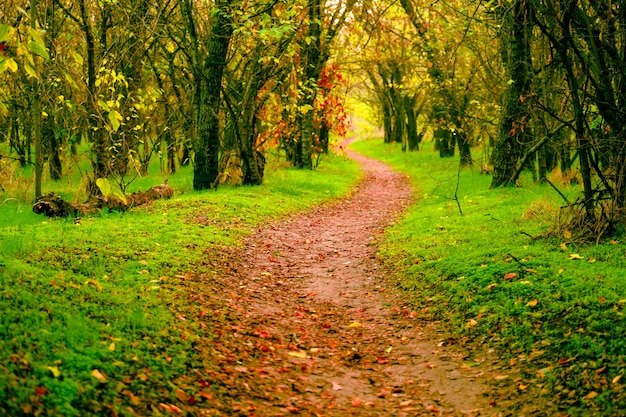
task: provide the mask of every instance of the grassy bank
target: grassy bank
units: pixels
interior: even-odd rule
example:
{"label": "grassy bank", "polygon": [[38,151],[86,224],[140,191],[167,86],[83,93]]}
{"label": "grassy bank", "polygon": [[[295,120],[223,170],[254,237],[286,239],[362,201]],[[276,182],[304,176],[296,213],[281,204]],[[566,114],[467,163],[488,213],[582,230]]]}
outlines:
{"label": "grassy bank", "polygon": [[[211,369],[198,353],[212,336],[211,321],[221,319],[205,309],[193,290],[198,280],[210,286],[221,247],[239,245],[242,239],[261,225],[286,215],[344,195],[354,184],[360,175],[355,164],[340,157],[330,157],[314,172],[271,168],[263,187],[220,188],[216,191],[197,193],[190,191],[191,172],[184,170],[169,181],[177,191],[176,198],[123,214],[109,213],[82,219],[49,219],[33,214],[29,203],[4,195],[0,207],[0,373],[0,415],[54,415],[65,416],[159,414],[185,396],[187,403],[206,400],[197,392],[210,389],[197,380],[190,382],[196,369]],[[146,188],[163,180],[153,176],[134,186]]]}
{"label": "grassy bank", "polygon": [[[397,145],[385,145],[379,140],[355,143],[353,149],[386,161],[411,176],[417,190],[418,201],[402,221],[388,231],[386,241],[379,256],[398,270],[399,285],[411,293],[415,304],[424,314],[447,322],[459,341],[476,339],[490,343],[511,363],[521,364],[526,373],[518,383],[520,390],[535,388],[537,392],[558,401],[559,407],[569,415],[619,415],[626,407],[622,376],[626,371],[626,322],[623,315],[626,301],[626,248],[622,236],[595,246],[572,243],[567,228],[556,228],[551,238],[534,239],[552,228],[562,200],[549,186],[534,185],[529,181],[521,188],[489,190],[490,177],[471,169],[458,170],[458,159],[443,160],[430,150],[403,154]],[[564,188],[565,194],[576,195],[578,189]]]}

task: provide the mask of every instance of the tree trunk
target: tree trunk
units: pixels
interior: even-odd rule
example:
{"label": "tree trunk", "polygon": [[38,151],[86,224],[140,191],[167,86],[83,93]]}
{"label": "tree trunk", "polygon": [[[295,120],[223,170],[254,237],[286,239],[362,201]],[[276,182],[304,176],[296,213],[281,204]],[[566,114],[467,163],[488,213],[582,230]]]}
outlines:
{"label": "tree trunk", "polygon": [[45,139],[48,157],[48,163],[50,178],[54,181],[59,181],[62,177],[62,165],[60,157],[61,139],[55,134],[54,127],[54,123],[48,123],[43,126],[43,136]]}
{"label": "tree trunk", "polygon": [[414,106],[414,100],[405,95],[404,107],[407,118],[407,132],[408,150],[411,151],[419,150],[419,134],[417,130],[417,121],[416,112]]}
{"label": "tree trunk", "polygon": [[508,82],[504,93],[497,138],[493,154],[494,172],[491,187],[511,186],[516,184],[511,182],[522,153],[521,145],[530,142],[529,126],[530,110],[527,99],[531,88],[532,75],[530,44],[530,37],[533,29],[528,20],[529,16],[529,7],[525,0],[515,0],[513,4],[503,20],[504,24],[502,31],[501,47],[506,58],[506,70]]}
{"label": "tree trunk", "polygon": [[392,115],[391,108],[387,100],[383,100],[381,106],[382,104],[383,119],[384,139],[384,143],[393,143],[392,134],[393,130],[392,121]]}
{"label": "tree trunk", "polygon": [[[41,103],[41,99],[39,94],[40,82],[38,78],[32,78],[32,85],[31,110],[33,139],[35,146],[35,199],[42,195],[42,179],[44,159],[43,150],[42,128],[41,121],[42,114]],[[37,0],[31,0],[30,7],[30,28],[36,31],[37,15],[36,11],[37,7]],[[39,57],[33,56],[35,72],[39,75]]]}
{"label": "tree trunk", "polygon": [[206,47],[206,55],[203,65],[202,77],[196,81],[199,92],[199,101],[197,105],[197,139],[195,149],[193,189],[200,190],[216,187],[219,173],[220,128],[219,123],[219,114],[221,106],[221,97],[223,73],[233,30],[228,8],[229,1],[224,0],[217,0],[216,5],[217,10],[211,16],[211,27]]}
{"label": "tree trunk", "polygon": [[469,140],[467,138],[467,134],[461,131],[456,135],[457,137],[457,141],[459,149],[460,159],[460,165],[464,167],[471,166],[473,162],[471,152],[471,148]]}

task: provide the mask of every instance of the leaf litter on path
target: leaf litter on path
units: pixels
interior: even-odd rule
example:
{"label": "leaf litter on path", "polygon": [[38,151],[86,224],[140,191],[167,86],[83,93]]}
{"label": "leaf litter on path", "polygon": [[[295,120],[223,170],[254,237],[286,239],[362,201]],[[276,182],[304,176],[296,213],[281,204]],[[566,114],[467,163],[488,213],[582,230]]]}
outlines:
{"label": "leaf litter on path", "polygon": [[[488,380],[498,373],[488,368],[494,361],[484,352],[473,352],[456,345],[436,324],[420,318],[420,312],[411,310],[385,277],[386,272],[375,256],[376,244],[386,225],[393,221],[411,201],[412,188],[407,179],[380,162],[350,153],[363,167],[365,178],[353,194],[334,204],[318,208],[263,230],[248,239],[244,247],[223,252],[222,275],[214,277],[213,290],[200,296],[206,321],[216,336],[199,347],[196,353],[205,366],[185,383],[202,386],[202,398],[210,397],[213,415],[270,416],[293,415],[318,416],[397,416],[442,415],[450,416],[501,415],[488,395]],[[190,412],[201,404],[189,404],[185,405]]]}

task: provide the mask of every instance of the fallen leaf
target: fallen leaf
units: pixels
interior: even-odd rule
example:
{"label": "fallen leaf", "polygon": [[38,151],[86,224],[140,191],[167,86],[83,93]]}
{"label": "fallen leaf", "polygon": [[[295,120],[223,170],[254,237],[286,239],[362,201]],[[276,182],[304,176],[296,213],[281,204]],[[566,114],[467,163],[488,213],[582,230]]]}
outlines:
{"label": "fallen leaf", "polygon": [[518,386],[518,389],[521,390],[525,390],[528,386],[529,385],[525,385],[520,383]]}
{"label": "fallen leaf", "polygon": [[612,379],[612,383],[615,384],[619,382],[621,380],[622,376],[623,375],[619,375],[617,376]]}
{"label": "fallen leaf", "polygon": [[469,329],[470,329],[476,326],[478,322],[474,319],[469,319],[467,322],[465,327]]}
{"label": "fallen leaf", "polygon": [[163,410],[175,413],[182,413],[182,410],[176,406],[174,405],[162,403],[159,404],[159,405]]}
{"label": "fallen leaf", "polygon": [[531,301],[530,300],[527,304],[526,302],[526,306],[531,307],[531,308],[536,306],[538,304],[538,300],[536,299]]}
{"label": "fallen leaf", "polygon": [[584,259],[583,257],[578,254],[570,254],[569,259],[572,260],[577,260]]}
{"label": "fallen leaf", "polygon": [[183,402],[189,402],[191,396],[182,390],[181,389],[177,389],[175,392],[176,398]]}
{"label": "fallen leaf", "polygon": [[288,355],[293,357],[300,358],[304,359],[307,358],[307,353],[304,351],[291,351],[287,353],[289,354]]}
{"label": "fallen leaf", "polygon": [[584,397],[582,398],[587,399],[592,399],[598,396],[598,393],[594,391],[592,391],[589,393]]}
{"label": "fallen leaf", "polygon": [[50,370],[54,378],[58,378],[59,377],[61,373],[58,367],[56,366],[48,366],[47,369]]}
{"label": "fallen leaf", "polygon": [[362,400],[360,398],[356,397],[352,399],[351,403],[353,407],[358,407],[362,405]]}
{"label": "fallen leaf", "polygon": [[140,398],[135,395],[129,390],[123,390],[121,393],[129,398],[130,402],[134,405],[138,405],[140,402]]}
{"label": "fallen leaf", "polygon": [[341,390],[344,388],[341,385],[333,381],[331,381],[333,391],[334,390]]}
{"label": "fallen leaf", "polygon": [[91,373],[91,375],[97,379],[102,383],[105,383],[107,378],[106,377],[106,376],[96,369],[94,369]]}
{"label": "fallen leaf", "polygon": [[511,272],[513,273],[509,273],[504,276],[505,281],[506,280],[515,278],[519,275],[517,273]]}
{"label": "fallen leaf", "polygon": [[377,357],[376,362],[379,364],[386,364],[390,361],[386,358],[382,357]]}
{"label": "fallen leaf", "polygon": [[110,351],[114,351],[115,349],[115,344],[113,341],[109,346],[108,350]]}
{"label": "fallen leaf", "polygon": [[35,390],[35,394],[39,396],[43,396],[44,395],[47,393],[47,389],[44,387],[37,387]]}
{"label": "fallen leaf", "polygon": [[497,287],[497,284],[493,283],[489,285],[488,284],[487,289],[492,290]]}
{"label": "fallen leaf", "polygon": [[378,396],[376,397],[382,398],[384,397],[392,394],[392,390],[391,389],[383,388],[376,394]]}
{"label": "fallen leaf", "polygon": [[358,322],[354,322],[349,325],[350,328],[358,328],[362,327],[362,324]]}

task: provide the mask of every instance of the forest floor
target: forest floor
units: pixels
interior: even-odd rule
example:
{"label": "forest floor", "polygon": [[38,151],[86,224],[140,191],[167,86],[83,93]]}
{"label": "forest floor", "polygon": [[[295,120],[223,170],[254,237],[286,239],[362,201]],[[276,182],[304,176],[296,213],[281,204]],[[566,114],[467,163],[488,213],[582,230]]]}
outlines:
{"label": "forest floor", "polygon": [[412,201],[412,187],[407,178],[380,162],[349,152],[362,166],[364,179],[352,194],[339,201],[290,218],[278,224],[261,229],[246,240],[245,247],[222,252],[219,267],[223,274],[201,298],[205,304],[213,307],[213,316],[222,315],[222,320],[213,321],[215,340],[208,342],[215,367],[211,374],[213,393],[205,396],[215,408],[206,414],[260,416],[300,415],[313,416],[410,416],[433,415],[458,416],[491,416],[508,415],[499,410],[499,400],[508,396],[502,393],[495,394],[493,380],[500,380],[496,355],[478,346],[462,345],[449,337],[441,324],[421,319],[421,311],[413,311],[389,278],[390,274],[375,256],[378,241],[387,225],[394,221]]}

